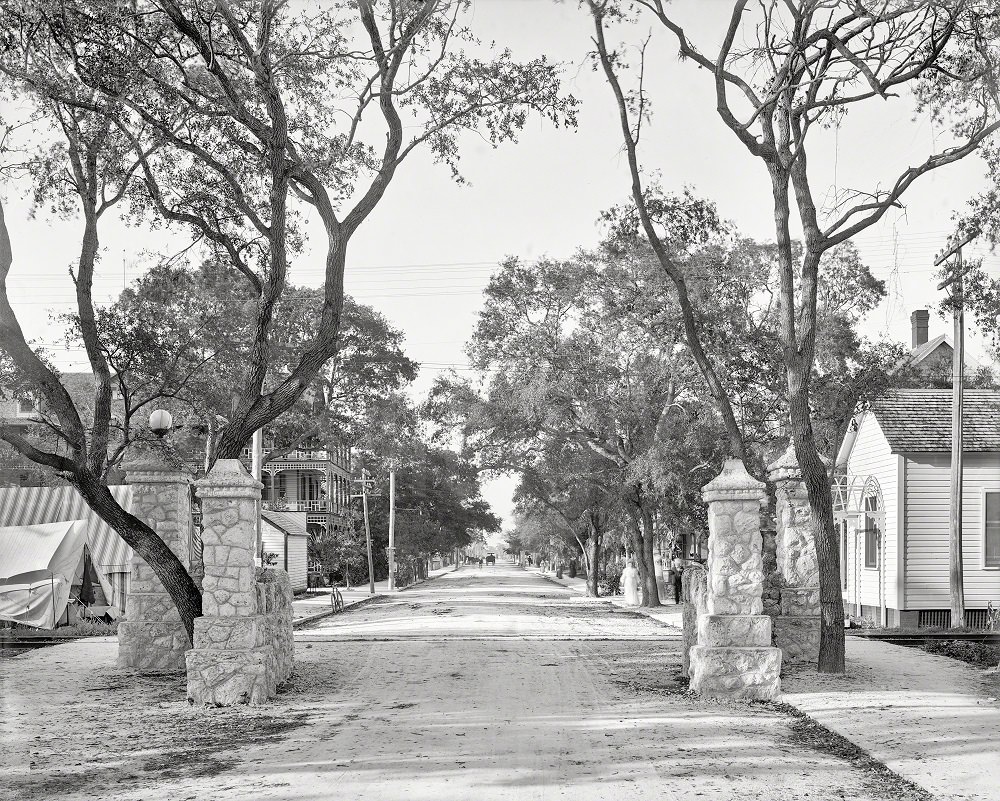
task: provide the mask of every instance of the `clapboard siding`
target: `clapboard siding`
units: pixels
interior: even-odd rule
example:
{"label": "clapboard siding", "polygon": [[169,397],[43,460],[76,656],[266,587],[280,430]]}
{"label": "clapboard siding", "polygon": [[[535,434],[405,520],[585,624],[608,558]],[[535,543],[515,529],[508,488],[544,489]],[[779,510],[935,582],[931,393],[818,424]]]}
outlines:
{"label": "clapboard siding", "polygon": [[849,557],[851,562],[845,599],[849,602],[872,606],[882,606],[882,594],[887,608],[900,609],[897,587],[897,496],[899,463],[874,415],[866,414],[861,421],[847,464],[848,474],[862,479],[875,478],[881,489],[885,514],[882,565],[879,569],[864,567],[864,538],[860,522],[856,518],[851,522],[849,536]]}
{"label": "clapboard siding", "polygon": [[287,570],[293,592],[298,592],[307,589],[307,552],[308,536],[290,535],[287,540],[288,544],[288,551]]}
{"label": "clapboard siding", "polygon": [[[950,454],[906,454],[906,606],[910,609],[936,609],[949,607],[949,518],[950,496]],[[983,569],[983,490],[1000,491],[1000,453],[968,453],[964,455],[962,516],[963,524],[963,551],[965,602],[966,608],[984,608],[988,601],[1000,602],[1000,569]]]}
{"label": "clapboard siding", "polygon": [[285,545],[286,535],[284,531],[270,523],[266,519],[262,521],[262,530],[263,550],[267,553],[272,553],[278,555],[273,566],[284,569],[288,572],[293,593],[306,589],[307,585],[307,553],[308,537],[299,535],[287,535],[288,551],[286,563]]}

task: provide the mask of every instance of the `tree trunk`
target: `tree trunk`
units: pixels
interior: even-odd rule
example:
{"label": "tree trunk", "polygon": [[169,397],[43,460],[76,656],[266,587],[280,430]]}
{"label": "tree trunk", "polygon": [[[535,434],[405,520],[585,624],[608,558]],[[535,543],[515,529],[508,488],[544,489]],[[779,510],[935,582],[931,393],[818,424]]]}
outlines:
{"label": "tree trunk", "polygon": [[631,532],[631,537],[633,545],[633,553],[639,574],[641,593],[641,606],[646,607],[655,607],[660,606],[655,576],[653,530],[651,513],[641,502],[629,501],[629,515],[632,523]]}
{"label": "tree trunk", "polygon": [[643,583],[643,607],[657,607],[661,605],[658,593],[655,572],[655,535],[651,511],[644,506],[640,511],[643,531],[642,542],[642,562],[645,566],[645,573],[640,573]]}
{"label": "tree trunk", "polygon": [[174,603],[187,633],[192,642],[194,619],[202,615],[202,597],[191,575],[175,554],[149,526],[123,509],[115,500],[107,486],[90,474],[78,473],[71,476],[70,481],[93,510],[144,560],[160,581]]}
{"label": "tree trunk", "polygon": [[601,534],[599,529],[592,529],[590,538],[587,543],[587,547],[589,551],[589,569],[587,577],[587,595],[593,597],[598,597],[599,593],[598,583],[599,577],[600,541]]}
{"label": "tree trunk", "polygon": [[789,369],[789,413],[797,460],[806,486],[816,537],[815,543],[819,570],[821,625],[818,671],[822,673],[843,673],[845,668],[844,610],[840,579],[839,540],[833,517],[832,498],[829,475],[817,452],[809,414],[808,385],[796,371]]}
{"label": "tree trunk", "polygon": [[[806,184],[804,154],[800,153],[792,174],[780,161],[768,164],[774,203],[773,208],[780,281],[778,327],[788,390],[789,422],[797,459],[807,491],[812,516],[819,573],[821,625],[818,671],[825,673],[843,673],[845,669],[845,646],[843,620],[843,601],[840,583],[839,544],[833,518],[830,478],[817,450],[809,401],[809,392],[815,352],[818,274],[821,251],[815,247],[819,234]],[[789,226],[789,178],[794,180],[806,242],[801,264],[796,265],[792,250]],[[796,288],[796,273],[799,277],[798,292]]]}

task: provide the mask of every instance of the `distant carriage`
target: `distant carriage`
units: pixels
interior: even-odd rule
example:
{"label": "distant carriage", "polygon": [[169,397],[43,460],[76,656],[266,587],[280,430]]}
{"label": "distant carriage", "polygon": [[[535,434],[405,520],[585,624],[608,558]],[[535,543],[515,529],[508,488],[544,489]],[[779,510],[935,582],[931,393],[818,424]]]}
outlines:
{"label": "distant carriage", "polygon": [[496,559],[496,555],[491,553],[486,556],[485,560],[487,565],[495,565]]}

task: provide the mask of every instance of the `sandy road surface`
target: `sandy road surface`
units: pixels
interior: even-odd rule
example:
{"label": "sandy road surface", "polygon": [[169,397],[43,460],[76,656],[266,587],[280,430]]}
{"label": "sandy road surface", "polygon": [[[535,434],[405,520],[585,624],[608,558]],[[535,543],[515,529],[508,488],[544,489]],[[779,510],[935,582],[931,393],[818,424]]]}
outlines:
{"label": "sandy road surface", "polygon": [[114,669],[114,642],[59,646],[0,663],[3,671],[0,796],[21,799],[296,799],[463,801],[558,799],[770,799],[893,799],[867,783],[867,774],[837,758],[802,746],[788,717],[768,707],[706,703],[687,696],[678,677],[679,632],[601,601],[582,598],[538,577],[509,566],[452,573],[418,589],[324,621],[297,633],[296,677],[274,704],[261,709],[201,710],[183,704],[182,679],[134,679]]}

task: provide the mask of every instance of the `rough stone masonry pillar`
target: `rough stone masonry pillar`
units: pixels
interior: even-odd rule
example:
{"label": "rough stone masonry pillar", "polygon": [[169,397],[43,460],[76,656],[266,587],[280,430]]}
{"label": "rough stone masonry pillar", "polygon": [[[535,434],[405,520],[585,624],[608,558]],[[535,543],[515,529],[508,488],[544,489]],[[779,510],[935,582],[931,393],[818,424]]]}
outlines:
{"label": "rough stone masonry pillar", "polygon": [[[191,644],[173,601],[149,566],[137,554],[132,557],[130,584],[126,605],[126,619],[118,627],[119,648],[118,663],[120,667],[141,672],[183,671],[185,667],[185,653]],[[132,513],[152,528],[187,568],[190,560],[191,528],[190,473],[162,448],[145,453],[142,458],[125,466],[127,481],[132,488]]]}
{"label": "rough stone masonry pillar", "polygon": [[698,644],[690,650],[691,689],[705,696],[752,700],[774,700],[780,693],[781,650],[771,647],[771,619],[762,614],[763,573],[761,552],[760,507],[766,496],[763,483],[751,478],[739,458],[725,461],[722,473],[703,488],[703,497],[709,506],[709,550],[706,612],[698,619]]}
{"label": "rough stone masonry pillar", "polygon": [[782,650],[784,663],[817,662],[819,653],[820,627],[819,573],[812,516],[807,493],[796,458],[793,446],[789,445],[788,449],[769,468],[769,478],[776,484],[777,567],[780,578],[780,615],[774,619],[775,644]]}
{"label": "rough stone masonry pillar", "polygon": [[251,477],[237,459],[218,460],[209,474],[194,484],[201,500],[203,519],[203,616],[195,620],[194,648],[187,653],[187,692],[189,701],[199,705],[221,706],[262,703],[275,695],[278,683],[281,679],[268,619],[258,600],[256,557],[257,529],[257,505],[263,485]]}

